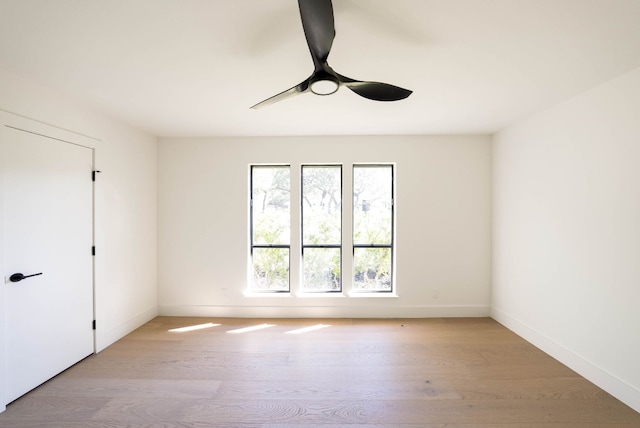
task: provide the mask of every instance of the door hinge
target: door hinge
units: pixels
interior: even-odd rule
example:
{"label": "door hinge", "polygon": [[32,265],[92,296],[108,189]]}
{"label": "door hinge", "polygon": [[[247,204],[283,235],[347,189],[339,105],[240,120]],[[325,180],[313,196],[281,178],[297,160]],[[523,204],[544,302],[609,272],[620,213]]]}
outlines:
{"label": "door hinge", "polygon": [[96,320],[93,320],[92,323],[92,329],[95,330],[96,330]]}
{"label": "door hinge", "polygon": [[98,170],[93,170],[91,176],[92,177],[92,181],[96,182],[96,174],[102,172]]}
{"label": "door hinge", "polygon": [[96,254],[96,247],[94,246],[92,246],[92,251],[91,249],[92,255],[93,256],[97,255]]}

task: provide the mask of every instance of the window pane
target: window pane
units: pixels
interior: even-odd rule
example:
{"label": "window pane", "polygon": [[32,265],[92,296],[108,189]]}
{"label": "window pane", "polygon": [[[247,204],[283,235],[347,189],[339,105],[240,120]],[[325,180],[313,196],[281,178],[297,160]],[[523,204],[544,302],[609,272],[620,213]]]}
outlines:
{"label": "window pane", "polygon": [[286,166],[253,166],[252,171],[252,199],[253,203],[252,216],[252,244],[289,244],[290,236],[290,168]]}
{"label": "window pane", "polygon": [[341,291],[341,263],[340,265],[341,252],[340,248],[304,248],[303,253],[304,275],[304,291],[312,292],[315,291]]}
{"label": "window pane", "polygon": [[289,248],[253,248],[253,291],[289,291]]}
{"label": "window pane", "polygon": [[353,198],[354,244],[377,244],[390,245],[392,241],[392,166],[354,166],[353,175]]}
{"label": "window pane", "polygon": [[330,244],[339,245],[341,241],[341,166],[302,166],[302,181],[303,245],[325,245]]}
{"label": "window pane", "polygon": [[391,248],[354,248],[354,287],[355,291],[391,291]]}

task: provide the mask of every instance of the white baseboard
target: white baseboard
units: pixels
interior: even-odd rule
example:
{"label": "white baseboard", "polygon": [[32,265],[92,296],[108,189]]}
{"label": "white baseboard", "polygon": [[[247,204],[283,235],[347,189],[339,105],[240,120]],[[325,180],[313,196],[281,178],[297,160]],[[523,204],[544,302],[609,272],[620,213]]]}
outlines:
{"label": "white baseboard", "polygon": [[538,348],[562,363],[635,410],[640,412],[640,391],[580,356],[567,349],[543,334],[531,328],[510,315],[494,307],[491,311],[491,317]]}
{"label": "white baseboard", "polygon": [[487,306],[443,306],[421,307],[408,307],[396,306],[392,307],[342,306],[215,306],[180,305],[159,305],[159,315],[168,316],[217,317],[260,318],[426,318],[449,317],[488,317],[491,309]]}
{"label": "white baseboard", "polygon": [[110,328],[106,331],[101,328],[101,321],[99,317],[97,321],[96,338],[96,352],[99,352],[144,324],[154,318],[158,315],[158,308],[155,306],[138,314],[113,328]]}

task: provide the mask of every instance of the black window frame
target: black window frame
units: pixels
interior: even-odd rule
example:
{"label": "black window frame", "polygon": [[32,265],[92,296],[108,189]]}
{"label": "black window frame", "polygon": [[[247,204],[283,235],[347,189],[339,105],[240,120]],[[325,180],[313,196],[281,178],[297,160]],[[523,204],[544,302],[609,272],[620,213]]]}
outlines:
{"label": "black window frame", "polygon": [[[258,164],[254,165],[250,165],[249,189],[250,203],[249,212],[250,210],[250,224],[249,233],[251,266],[252,270],[250,291],[254,293],[291,293],[291,235],[289,238],[289,244],[256,244],[254,241],[254,198],[254,180],[253,180],[255,168],[289,168],[290,179],[291,181],[291,165],[283,164]],[[288,274],[287,283],[288,285],[286,290],[268,289],[261,290],[254,287],[253,280],[253,265],[254,249],[265,249],[273,248],[288,249]],[[291,207],[291,198],[289,202],[289,207]],[[291,194],[291,187],[288,192]]]}
{"label": "black window frame", "polygon": [[[375,163],[371,164],[365,163],[354,163],[352,166],[352,172],[351,174],[352,182],[355,181],[355,168],[372,168],[387,167],[391,168],[391,238],[389,244],[355,244],[355,213],[353,187],[351,196],[352,210],[352,260],[355,260],[355,252],[357,248],[362,248],[366,249],[373,248],[389,248],[391,253],[390,260],[390,290],[357,290],[353,286],[353,292],[358,294],[375,293],[393,294],[395,291],[394,271],[395,263],[395,186],[395,165],[391,163],[387,164],[383,163]],[[355,284],[354,276],[356,272],[352,272],[352,280]]]}
{"label": "black window frame", "polygon": [[[301,291],[305,293],[322,294],[320,293],[339,294],[343,292],[343,276],[344,272],[343,265],[343,239],[342,235],[344,223],[344,195],[343,168],[343,164],[300,164],[300,239],[301,261],[301,269],[304,273],[304,254],[305,248],[318,248],[339,249],[340,253],[340,281],[338,290],[315,290],[305,289],[304,274],[300,287]],[[305,167],[310,168],[338,168],[340,179],[340,244],[311,244],[305,245],[304,240],[304,172]]]}

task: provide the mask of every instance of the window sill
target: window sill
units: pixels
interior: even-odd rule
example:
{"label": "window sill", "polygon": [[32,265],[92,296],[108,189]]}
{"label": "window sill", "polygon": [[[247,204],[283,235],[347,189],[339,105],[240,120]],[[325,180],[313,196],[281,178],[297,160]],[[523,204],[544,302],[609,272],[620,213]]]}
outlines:
{"label": "window sill", "polygon": [[344,298],[348,296],[342,292],[299,292],[295,294],[295,297],[304,298]]}
{"label": "window sill", "polygon": [[290,298],[295,297],[289,292],[256,292],[248,291],[244,293],[244,297],[253,298],[266,298],[264,297],[273,298]]}
{"label": "window sill", "polygon": [[300,298],[304,299],[309,298],[313,299],[314,298],[318,299],[325,298],[333,299],[342,298],[354,298],[359,299],[363,298],[382,299],[390,299],[399,298],[398,294],[394,293],[378,292],[352,292],[348,293],[342,292],[298,292],[294,293],[288,292],[245,292],[243,297],[252,298]]}
{"label": "window sill", "polygon": [[393,292],[390,293],[386,292],[352,292],[348,294],[348,297],[353,298],[399,298],[398,294],[397,294]]}

